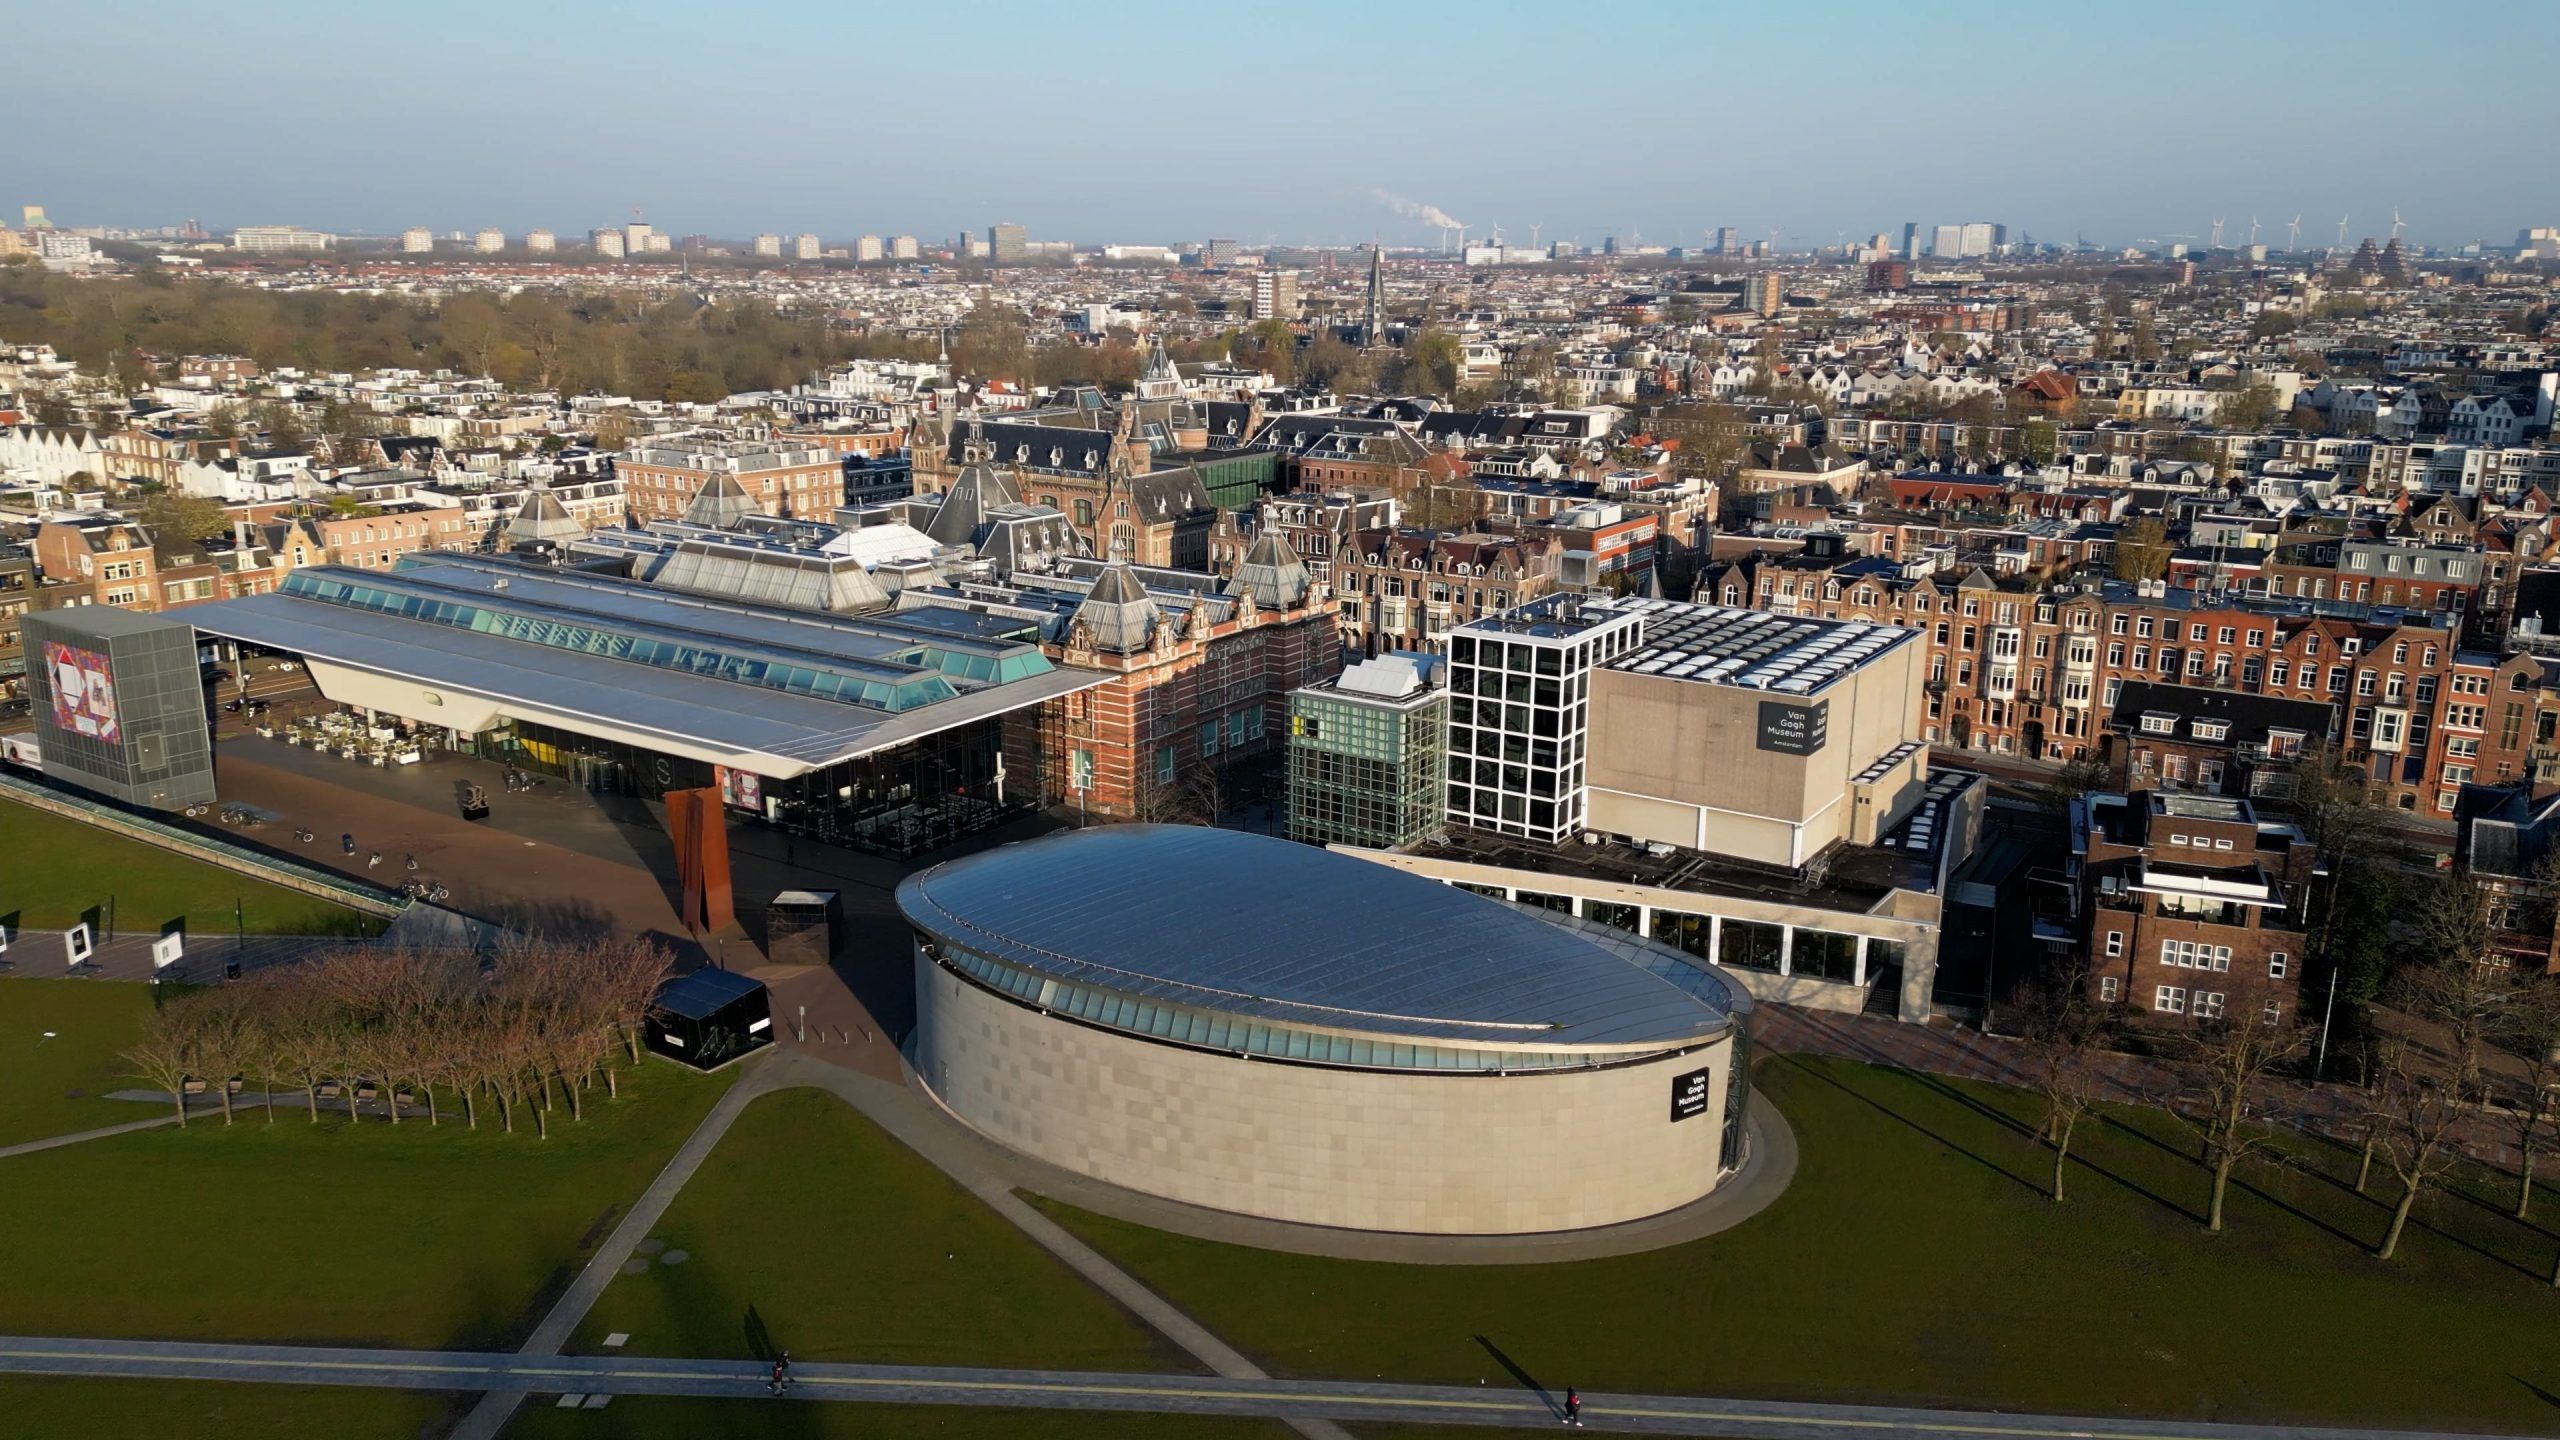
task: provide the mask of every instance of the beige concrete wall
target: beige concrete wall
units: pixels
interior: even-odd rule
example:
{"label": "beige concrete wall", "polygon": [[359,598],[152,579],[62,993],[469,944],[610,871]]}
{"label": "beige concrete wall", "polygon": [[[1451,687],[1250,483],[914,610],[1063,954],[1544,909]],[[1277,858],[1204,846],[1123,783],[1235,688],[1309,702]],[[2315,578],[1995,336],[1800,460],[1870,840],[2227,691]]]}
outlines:
{"label": "beige concrete wall", "polygon": [[1763,701],[1789,702],[1777,694],[1607,669],[1594,672],[1587,776],[1590,828],[1781,865],[1797,866],[1835,842],[1851,838],[1856,819],[1848,799],[1851,779],[1897,746],[1919,739],[1925,697],[1920,684],[1924,644],[1906,642],[1838,680],[1819,699],[1827,711],[1827,742],[1809,757],[1759,749],[1759,712]]}
{"label": "beige concrete wall", "polygon": [[[932,1092],[959,1118],[1000,1143],[1100,1181],[1206,1207],[1308,1224],[1416,1233],[1501,1234],[1571,1230],[1638,1219],[1689,1204],[1716,1185],[1730,1041],[1724,1038],[1684,1055],[1612,1069],[1498,1076],[1335,1070],[1187,1050],[1120,1035],[1034,1011],[965,980],[918,954],[915,1063]],[[1669,1117],[1673,1077],[1700,1069],[1712,1072],[1707,1113],[1674,1123]]]}

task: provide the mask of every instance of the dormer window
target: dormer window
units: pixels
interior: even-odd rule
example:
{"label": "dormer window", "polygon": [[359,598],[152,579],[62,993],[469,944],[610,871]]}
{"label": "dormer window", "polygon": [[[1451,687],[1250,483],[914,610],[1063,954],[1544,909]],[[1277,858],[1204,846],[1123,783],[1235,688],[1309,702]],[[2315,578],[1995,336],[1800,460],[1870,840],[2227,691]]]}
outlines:
{"label": "dormer window", "polygon": [[2174,714],[2162,712],[2145,712],[2141,718],[2141,727],[2143,732],[2149,734],[2174,735],[2178,717]]}

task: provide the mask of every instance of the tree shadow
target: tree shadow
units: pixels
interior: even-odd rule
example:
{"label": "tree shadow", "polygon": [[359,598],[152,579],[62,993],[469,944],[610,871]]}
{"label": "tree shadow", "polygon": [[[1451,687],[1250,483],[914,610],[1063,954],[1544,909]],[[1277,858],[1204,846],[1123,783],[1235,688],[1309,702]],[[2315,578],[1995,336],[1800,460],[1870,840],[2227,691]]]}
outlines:
{"label": "tree shadow", "polygon": [[2530,1393],[2545,1404],[2554,1408],[2560,1408],[2560,1394],[2556,1394],[2519,1375],[2511,1374],[2511,1378]]}
{"label": "tree shadow", "polygon": [[[1809,1079],[1827,1085],[1943,1147],[1972,1161],[1993,1173],[2040,1197],[2049,1194],[2043,1186],[2018,1174],[1990,1157],[1944,1135],[1817,1069],[1802,1064],[1790,1055],[1787,1060]],[[1901,1072],[1916,1076],[1919,1072]]]}
{"label": "tree shadow", "polygon": [[1487,1336],[1480,1333],[1471,1338],[1523,1388],[1535,1395],[1551,1415],[1561,1417],[1563,1413],[1561,1406],[1545,1386],[1510,1357]]}

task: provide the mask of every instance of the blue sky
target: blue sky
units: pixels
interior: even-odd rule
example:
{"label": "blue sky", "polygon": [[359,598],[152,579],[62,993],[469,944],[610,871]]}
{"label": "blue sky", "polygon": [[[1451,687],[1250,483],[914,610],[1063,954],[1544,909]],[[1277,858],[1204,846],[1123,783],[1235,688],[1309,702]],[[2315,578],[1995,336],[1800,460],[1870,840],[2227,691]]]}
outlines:
{"label": "blue sky", "polygon": [[1296,4],[706,3],[125,3],[121,0],[0,0],[0,81],[19,120],[0,205],[44,204],[60,224],[295,223],[346,230],[587,228],[645,214],[673,232],[915,233],[932,239],[1012,218],[1043,239],[1436,240],[1375,198],[1388,190],[1514,237],[1692,241],[1709,225],[1806,244],[1935,221],[1994,219],[2042,238],[2118,242],[2262,222],[2261,240],[2301,213],[2305,243],[2383,231],[2396,205],[2421,243],[2507,242],[2521,225],[2560,222],[2560,114],[2546,79],[2560,48],[2560,2],[2484,0],[2451,13],[2359,0],[1999,7],[1928,3]]}

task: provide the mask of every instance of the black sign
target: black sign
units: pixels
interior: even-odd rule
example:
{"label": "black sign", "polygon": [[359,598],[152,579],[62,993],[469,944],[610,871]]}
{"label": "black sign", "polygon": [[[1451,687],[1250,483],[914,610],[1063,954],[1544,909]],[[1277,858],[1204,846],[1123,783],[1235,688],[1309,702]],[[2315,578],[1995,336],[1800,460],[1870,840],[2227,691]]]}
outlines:
{"label": "black sign", "polygon": [[1697,1116],[1706,1112],[1709,1102],[1711,1069],[1701,1069],[1672,1077],[1670,1120],[1676,1122]]}
{"label": "black sign", "polygon": [[1758,750],[1800,756],[1811,756],[1827,744],[1828,728],[1827,700],[1802,705],[1765,700],[1759,703],[1757,745]]}

